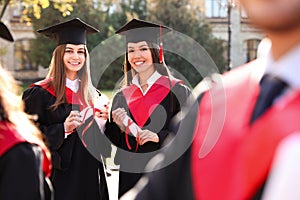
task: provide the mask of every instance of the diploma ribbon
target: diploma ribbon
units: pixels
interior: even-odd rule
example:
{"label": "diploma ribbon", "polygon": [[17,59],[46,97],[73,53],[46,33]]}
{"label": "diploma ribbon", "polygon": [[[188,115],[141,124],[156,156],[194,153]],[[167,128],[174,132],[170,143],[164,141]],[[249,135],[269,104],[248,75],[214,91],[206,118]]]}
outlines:
{"label": "diploma ribbon", "polygon": [[[129,141],[129,137],[128,136],[130,132],[129,126],[130,127],[134,122],[129,118],[128,117],[128,121],[125,132],[125,136],[126,144],[129,150],[133,149],[132,148],[130,145]],[[137,133],[136,140],[137,141],[136,144],[135,152],[137,152],[139,143],[139,136]]]}

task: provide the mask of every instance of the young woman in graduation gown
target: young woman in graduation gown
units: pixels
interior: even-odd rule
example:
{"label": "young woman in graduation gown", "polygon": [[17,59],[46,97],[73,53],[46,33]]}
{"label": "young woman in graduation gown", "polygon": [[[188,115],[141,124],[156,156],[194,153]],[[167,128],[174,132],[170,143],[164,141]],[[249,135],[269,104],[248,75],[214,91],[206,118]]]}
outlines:
{"label": "young woman in graduation gown", "polygon": [[[190,94],[190,90],[181,81],[171,76],[166,65],[163,61],[162,55],[157,44],[160,31],[164,34],[170,31],[169,28],[137,19],[133,19],[121,28],[117,33],[126,37],[126,51],[124,67],[124,86],[115,94],[112,104],[111,123],[106,126],[106,133],[113,143],[118,147],[115,159],[115,163],[120,165],[119,190],[119,196],[121,196],[132,187],[139,180],[150,157],[144,156],[142,153],[154,152],[162,148],[162,144],[170,132],[168,128],[171,118],[180,111],[180,107]],[[132,133],[129,127],[134,123],[139,127],[136,136]],[[133,153],[129,156],[122,154],[122,150]],[[145,157],[141,160],[139,156]]]}
{"label": "young woman in graduation gown", "polygon": [[105,176],[101,159],[102,155],[110,152],[110,145],[103,144],[103,138],[99,121],[100,117],[107,119],[107,110],[103,110],[101,115],[92,111],[92,115],[88,117],[89,110],[93,108],[93,97],[95,90],[92,86],[89,79],[88,52],[86,46],[86,33],[97,33],[99,31],[77,18],[37,31],[49,37],[57,40],[58,45],[54,51],[47,78],[33,84],[24,92],[23,96],[26,106],[26,112],[37,115],[37,124],[46,137],[50,149],[52,154],[54,169],[51,178],[54,187],[56,200],[91,200],[108,199],[108,193]]}

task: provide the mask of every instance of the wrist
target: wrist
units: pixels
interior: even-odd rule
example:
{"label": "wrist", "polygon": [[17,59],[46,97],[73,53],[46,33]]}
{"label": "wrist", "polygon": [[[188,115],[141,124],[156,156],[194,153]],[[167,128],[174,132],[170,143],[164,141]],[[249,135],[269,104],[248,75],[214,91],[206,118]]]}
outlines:
{"label": "wrist", "polygon": [[66,131],[63,133],[67,134],[70,134],[74,132],[74,130],[70,131]]}
{"label": "wrist", "polygon": [[158,143],[159,141],[159,139],[158,134],[155,134],[155,142]]}
{"label": "wrist", "polygon": [[69,134],[73,133],[75,130],[76,129],[70,130],[68,130],[65,125],[64,123],[64,133],[68,135]]}

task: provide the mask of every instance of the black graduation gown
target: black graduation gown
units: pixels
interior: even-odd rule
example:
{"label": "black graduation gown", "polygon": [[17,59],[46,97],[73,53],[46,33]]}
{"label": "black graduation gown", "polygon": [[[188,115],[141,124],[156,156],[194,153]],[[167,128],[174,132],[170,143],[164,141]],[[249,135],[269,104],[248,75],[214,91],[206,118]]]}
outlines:
{"label": "black graduation gown", "polygon": [[51,171],[51,164],[44,151],[43,148],[38,145],[39,141],[34,138],[27,134],[27,140],[9,123],[0,120],[0,200],[28,199],[45,200],[50,200],[53,195],[52,186],[47,176],[49,176]]}
{"label": "black graduation gown", "polygon": [[[16,145],[10,149],[3,155],[0,158],[0,199],[3,200],[31,199],[39,200],[50,199],[51,193],[48,187],[46,182],[42,182],[39,180],[45,180],[41,170],[41,164],[43,156],[40,148],[27,142],[23,142]],[[42,189],[44,184],[45,190]]]}
{"label": "black graduation gown", "polygon": [[23,92],[23,99],[25,103],[25,109],[28,114],[36,114],[38,117],[37,123],[41,131],[46,137],[46,141],[52,153],[53,165],[54,168],[51,177],[55,193],[55,200],[91,200],[108,199],[108,192],[102,163],[98,161],[100,158],[100,153],[104,156],[108,156],[110,152],[110,145],[105,146],[102,142],[102,134],[98,128],[96,123],[93,123],[89,129],[85,133],[83,139],[89,147],[98,153],[93,152],[97,159],[95,159],[84,146],[79,136],[84,128],[92,119],[92,117],[85,122],[78,130],[71,134],[65,139],[64,127],[63,123],[71,111],[77,105],[67,104],[60,105],[54,112],[49,107],[54,104],[56,97],[40,86],[34,86]]}
{"label": "black graduation gown", "polygon": [[[158,105],[151,114],[149,117],[144,109],[145,104],[139,105],[135,108],[140,109],[140,112],[148,117],[146,117],[145,123],[142,127],[142,129],[147,129],[158,134],[159,139],[159,143],[149,142],[137,147],[136,139],[133,135],[128,135],[128,144],[126,141],[126,136],[112,120],[106,127],[106,134],[115,145],[127,151],[141,153],[152,152],[161,148],[164,141],[169,134],[172,134],[168,128],[171,118],[180,111],[181,104],[183,105],[190,93],[189,88],[179,82],[175,82],[171,91],[169,90],[159,103],[153,100],[153,104],[158,103]],[[115,158],[115,163],[120,165],[119,188],[119,196],[121,196],[135,185],[143,174],[145,166],[151,157],[144,156],[146,157],[143,159],[137,159],[132,155],[129,157],[124,155],[117,150]],[[122,89],[115,96],[112,105],[112,110],[119,108],[124,108],[127,112],[130,118],[137,124],[137,120],[130,110]],[[144,97],[150,101],[160,95],[157,91],[151,91],[152,87]],[[133,167],[138,170],[134,173],[126,172],[122,171],[123,166],[127,169]],[[127,147],[129,142],[131,150]]]}

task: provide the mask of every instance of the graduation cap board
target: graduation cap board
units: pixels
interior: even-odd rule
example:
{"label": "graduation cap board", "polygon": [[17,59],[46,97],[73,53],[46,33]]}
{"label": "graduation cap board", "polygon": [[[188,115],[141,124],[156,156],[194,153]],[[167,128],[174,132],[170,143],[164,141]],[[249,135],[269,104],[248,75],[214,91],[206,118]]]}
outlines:
{"label": "graduation cap board", "polygon": [[66,44],[76,44],[74,45],[82,44],[86,44],[86,34],[90,34],[99,32],[100,31],[83,21],[78,18],[75,18],[68,21],[57,24],[36,31],[56,41],[57,45]]}
{"label": "graduation cap board", "polygon": [[0,37],[11,42],[15,41],[14,40],[9,30],[6,25],[2,22],[0,22]]}
{"label": "graduation cap board", "polygon": [[160,42],[161,36],[171,31],[172,31],[172,29],[168,27],[161,25],[141,20],[137,19],[133,19],[127,23],[119,29],[116,33],[125,36],[127,44],[129,42],[134,42],[147,41],[158,44]]}

